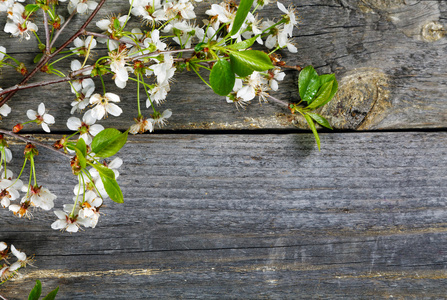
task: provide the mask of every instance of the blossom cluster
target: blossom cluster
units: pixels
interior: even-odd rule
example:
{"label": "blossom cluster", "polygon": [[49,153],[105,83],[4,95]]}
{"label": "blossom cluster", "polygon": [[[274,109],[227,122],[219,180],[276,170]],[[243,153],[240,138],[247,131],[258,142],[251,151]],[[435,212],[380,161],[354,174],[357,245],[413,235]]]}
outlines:
{"label": "blossom cluster", "polygon": [[[130,79],[138,82],[138,88],[143,85],[146,95],[146,107],[152,109],[153,113],[148,117],[144,117],[140,109],[138,96],[138,114],[135,119],[136,123],[130,127],[130,133],[135,134],[154,130],[154,125],[163,126],[172,113],[170,109],[161,113],[154,108],[165,101],[170,90],[173,76],[186,65],[181,53],[174,57],[175,51],[168,41],[188,51],[195,44],[212,42],[222,48],[254,37],[257,43],[265,46],[273,52],[285,48],[294,53],[298,51],[291,41],[294,26],[298,23],[293,7],[287,8],[278,1],[276,6],[283,15],[279,21],[261,19],[254,11],[262,9],[269,1],[254,1],[255,9],[247,14],[245,21],[236,33],[231,36],[231,40],[225,37],[226,32],[230,32],[234,26],[238,6],[226,1],[212,5],[206,12],[210,19],[203,20],[203,26],[196,24],[195,2],[202,2],[191,0],[129,0],[130,7],[129,14],[121,16],[113,16],[97,21],[96,25],[102,34],[87,33],[86,37],[76,37],[70,49],[75,56],[86,57],[83,64],[78,60],[71,60],[71,72],[84,77],[69,81],[72,93],[75,94],[70,114],[84,112],[83,120],[89,125],[110,115],[119,117],[123,112],[119,105],[121,99],[119,95],[107,91],[103,85],[103,93],[97,93],[94,81],[89,77],[102,76],[111,73],[117,87],[125,88]],[[232,92],[227,95],[226,99],[243,107],[256,96],[266,101],[270,91],[278,91],[278,82],[284,78],[285,74],[281,69],[281,60],[277,56],[272,58],[276,67],[268,72],[258,72],[237,78]],[[35,9],[30,10],[18,1],[10,0],[2,0],[0,11],[6,11],[9,19],[4,30],[14,36],[23,36],[30,38],[29,32],[37,32],[37,26],[29,20]],[[89,14],[98,7],[97,1],[69,0],[67,8],[70,14]],[[85,65],[86,60],[91,57],[98,42],[107,44],[108,53],[93,65]],[[217,56],[210,57],[207,53],[202,53],[201,62],[186,67],[195,71],[216,60]],[[57,14],[53,4],[53,13],[49,13],[51,30],[56,31],[65,19]],[[138,17],[147,27],[143,30],[137,27],[129,31],[124,28],[132,16]],[[48,125],[53,123],[36,119],[45,131],[49,132]],[[48,73],[62,73],[49,63],[46,68]],[[0,55],[6,55],[6,49],[0,48]],[[58,26],[53,25],[57,21]]]}
{"label": "blossom cluster", "polygon": [[[133,134],[151,132],[157,127],[164,126],[173,113],[171,109],[158,110],[159,106],[165,103],[177,72],[192,71],[218,94],[224,96],[227,101],[243,108],[256,97],[263,101],[274,99],[269,93],[277,91],[286,74],[283,70],[285,65],[277,51],[284,49],[296,54],[297,50],[292,41],[293,29],[298,23],[293,7],[286,8],[281,2],[275,2],[280,19],[263,19],[255,12],[261,10],[270,1],[264,0],[246,2],[242,12],[234,2],[223,2],[211,5],[205,13],[208,19],[198,21],[194,6],[202,0],[129,0],[129,11],[121,16],[111,15],[95,22],[98,33],[85,30],[87,24],[65,46],[69,49],[52,61],[64,49],[53,47],[61,32],[75,15],[95,14],[105,1],[80,0],[32,1],[0,0],[0,12],[6,12],[7,20],[4,31],[15,37],[30,39],[33,34],[38,39],[40,53],[35,58],[38,70],[61,77],[60,83],[67,82],[72,93],[70,116],[65,125],[73,131],[72,135],[64,137],[54,144],[55,150],[69,157],[73,174],[79,178],[74,190],[73,202],[63,204],[63,210],[54,210],[58,219],[51,224],[51,228],[75,233],[81,226],[94,228],[98,222],[100,209],[108,196],[115,202],[122,202],[122,195],[116,180],[119,175],[118,169],[124,162],[119,158],[105,161],[120,149],[127,139],[127,133]],[[32,217],[31,209],[53,210],[56,196],[45,187],[38,185],[34,157],[39,154],[35,144],[28,144],[25,149],[25,160],[20,174],[15,178],[6,165],[13,158],[5,140],[1,136],[0,143],[1,156],[0,201],[2,207],[7,208],[19,217]],[[109,116],[117,117],[123,114],[120,94],[109,92],[106,77],[110,78],[119,89],[125,89],[131,80],[137,84],[136,94],[137,114],[134,119],[135,123],[124,133],[105,128],[98,123]],[[28,124],[34,123],[41,126],[45,132],[49,132],[56,120],[41,103],[36,110],[30,109],[26,114],[29,120],[17,124],[13,130],[17,134]],[[0,46],[0,66],[11,66],[27,77],[28,71],[24,64],[9,55],[5,47]],[[44,39],[39,38],[37,25],[31,21],[38,10],[42,11],[44,16]],[[64,59],[70,59],[70,71],[59,70],[56,63]],[[31,171],[28,184],[23,183],[21,177],[23,171],[28,162]],[[143,25],[138,28],[127,29],[130,19],[139,19]],[[218,68],[225,70],[229,82],[221,87],[220,80],[222,75]],[[0,115],[7,116],[12,109],[4,103],[0,108]],[[70,16],[65,20],[59,7],[65,4]],[[209,84],[200,74],[201,69],[210,71]],[[268,48],[268,53],[250,48],[255,44]],[[140,109],[142,101],[150,112]],[[1,100],[5,92],[0,89]],[[102,43],[106,47],[98,47]]]}
{"label": "blossom cluster", "polygon": [[[27,265],[32,263],[34,259],[32,257],[28,257],[25,253],[15,248],[14,244],[9,248],[6,242],[0,242],[0,262],[4,260],[4,264],[0,264],[0,284],[12,278],[18,274],[19,269]],[[10,264],[8,260],[12,254],[17,259],[15,263]]]}

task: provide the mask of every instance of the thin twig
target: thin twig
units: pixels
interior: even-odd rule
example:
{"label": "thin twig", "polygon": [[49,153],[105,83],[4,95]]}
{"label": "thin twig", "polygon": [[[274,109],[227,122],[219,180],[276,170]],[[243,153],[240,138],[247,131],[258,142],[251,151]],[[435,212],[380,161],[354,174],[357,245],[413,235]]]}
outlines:
{"label": "thin twig", "polygon": [[50,48],[52,48],[55,42],[71,20],[74,16],[76,14],[77,10],[75,9],[64,23],[60,29],[58,30],[54,36],[52,41],[50,45]]}
{"label": "thin twig", "polygon": [[40,142],[34,139],[20,135],[17,134],[6,130],[0,129],[0,133],[2,133],[8,135],[12,137],[23,141],[28,143],[28,142],[45,148],[55,152],[66,157],[71,159],[73,157],[68,154],[58,150],[50,146]]}
{"label": "thin twig", "polygon": [[96,15],[100,9],[106,1],[107,0],[101,0],[101,1],[86,21],[77,32],[64,43],[51,55],[50,59],[64,49],[79,36],[82,35],[86,28]]}
{"label": "thin twig", "polygon": [[194,48],[188,48],[184,49],[171,50],[161,51],[156,51],[146,54],[144,54],[137,56],[131,58],[131,61],[134,61],[143,58],[156,55],[159,54],[171,54],[185,52],[190,52],[195,51]]}
{"label": "thin twig", "polygon": [[8,300],[8,299],[1,295],[0,294],[0,298],[3,300]]}
{"label": "thin twig", "polygon": [[284,65],[280,66],[284,68],[293,69],[299,71],[303,70],[302,69],[302,67],[298,65],[294,66]]}
{"label": "thin twig", "polygon": [[78,78],[74,78],[74,77],[87,71],[90,71],[94,69],[94,65],[90,66],[88,66],[78,70],[74,71],[70,73],[69,72],[69,77],[71,77],[72,79],[76,79]]}
{"label": "thin twig", "polygon": [[[10,92],[15,91],[27,89],[44,86],[54,84],[65,82],[73,80],[80,80],[88,78],[91,78],[90,74],[78,77],[74,78],[72,76],[68,76],[63,78],[59,78],[54,80],[38,82],[22,85],[16,85],[1,91],[0,92],[0,96],[4,94],[6,94]],[[84,72],[85,70],[81,71]]]}
{"label": "thin twig", "polygon": [[130,40],[129,41],[125,41],[120,39],[113,39],[109,36],[104,34],[97,33],[86,31],[85,30],[83,34],[86,35],[112,40],[118,41],[118,42],[126,44],[130,44],[134,46],[145,46],[141,44],[138,44]]}
{"label": "thin twig", "polygon": [[276,102],[287,107],[289,107],[289,104],[281,100],[274,97],[267,93],[265,93],[266,96]]}
{"label": "thin twig", "polygon": [[48,24],[48,19],[47,14],[45,10],[43,10],[44,25],[46,40],[46,54],[49,55],[50,53],[50,34]]}

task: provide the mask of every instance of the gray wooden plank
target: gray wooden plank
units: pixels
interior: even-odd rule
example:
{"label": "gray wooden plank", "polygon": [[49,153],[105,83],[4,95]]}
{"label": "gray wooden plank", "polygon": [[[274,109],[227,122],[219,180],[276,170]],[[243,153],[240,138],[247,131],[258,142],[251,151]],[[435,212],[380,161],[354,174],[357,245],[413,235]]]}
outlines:
{"label": "gray wooden plank", "polygon": [[[445,97],[446,90],[444,49],[446,45],[444,30],[447,11],[447,4],[440,0],[427,1],[319,0],[305,0],[295,4],[300,15],[300,25],[295,31],[298,54],[281,53],[289,64],[307,65],[312,64],[321,72],[335,72],[341,84],[339,95],[322,113],[339,129],[445,128],[447,112]],[[290,117],[288,110],[272,104],[258,105],[256,100],[245,110],[236,111],[235,107],[226,103],[224,98],[216,96],[192,74],[179,74],[167,101],[161,108],[171,108],[174,113],[168,128],[173,130],[190,129],[248,129],[271,128],[307,128],[301,117]],[[21,91],[11,103],[15,113],[3,121],[3,126],[12,127],[26,108],[36,106],[35,102],[52,99],[47,105],[53,112],[57,112],[57,123],[53,129],[58,131],[65,130],[65,117],[69,112],[71,95],[66,85],[49,88],[43,88],[38,91]],[[130,84],[130,91],[110,90],[121,94],[126,115],[104,121],[105,126],[113,124],[122,129],[128,128],[136,114],[134,85]],[[284,100],[293,102],[298,101],[295,84],[297,71],[288,71],[281,92],[274,94]],[[12,53],[29,52],[33,45],[32,41],[17,43],[15,39],[2,39],[2,44],[11,48]],[[109,13],[122,11],[129,4],[125,1],[109,0],[105,10],[98,17],[104,17]],[[3,88],[18,81],[18,75],[4,68],[0,84]],[[203,14],[209,3],[198,4],[198,12]],[[260,12],[261,16],[271,17],[273,8]],[[25,62],[30,63],[34,54],[24,55]],[[74,24],[79,25],[82,19],[76,18]],[[283,1],[287,6],[292,1]]]}
{"label": "gray wooden plank", "polygon": [[[26,268],[23,276],[0,287],[0,294],[10,299],[22,299],[37,278],[43,281],[45,292],[60,284],[60,299],[136,299],[159,298],[250,299],[319,298],[323,299],[396,298],[439,299],[446,295],[446,218],[447,132],[385,132],[379,133],[350,133],[322,134],[323,151],[317,151],[311,134],[258,135],[148,135],[132,138],[122,151],[125,164],[120,171],[119,181],[125,196],[125,203],[121,205],[108,201],[96,229],[74,234],[63,233],[49,228],[55,217],[51,212],[35,211],[33,220],[19,220],[5,210],[0,210],[2,221],[0,239],[36,255],[35,268]],[[42,149],[37,159],[39,179],[58,195],[56,207],[70,201],[74,182],[69,167],[62,164],[63,160]],[[21,153],[21,145],[13,144],[13,153]]]}

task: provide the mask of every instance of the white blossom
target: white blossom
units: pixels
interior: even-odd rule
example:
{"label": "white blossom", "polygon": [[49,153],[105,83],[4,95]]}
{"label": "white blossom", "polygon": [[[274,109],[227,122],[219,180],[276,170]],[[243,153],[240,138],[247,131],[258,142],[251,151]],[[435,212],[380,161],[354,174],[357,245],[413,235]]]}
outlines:
{"label": "white blossom", "polygon": [[93,10],[97,7],[98,4],[94,1],[86,0],[70,0],[69,4],[68,5],[68,10],[70,14],[76,9],[77,13],[82,14],[86,14]]}
{"label": "white blossom", "polygon": [[284,13],[286,14],[285,16],[287,20],[286,24],[284,26],[284,31],[289,37],[293,37],[292,36],[293,27],[298,24],[298,21],[296,19],[295,12],[294,8],[290,7],[288,8],[290,9],[286,9],[284,5],[278,1],[277,3],[277,7]]}
{"label": "white blossom", "polygon": [[[75,47],[71,47],[70,50],[77,54],[79,56],[85,56],[87,53],[89,48],[91,50],[97,47],[97,43],[94,37],[90,36],[86,37],[88,38],[82,39],[78,37],[73,41],[73,43]],[[79,67],[77,70],[80,70],[80,65]],[[87,75],[89,74],[84,74]]]}
{"label": "white blossom", "polygon": [[[90,86],[94,88],[95,86],[94,82],[92,78],[85,78],[83,79],[72,80],[71,82],[72,92],[75,93],[80,91],[85,88],[90,87]],[[82,66],[80,62],[77,60],[73,60],[70,65],[72,72],[74,72],[80,70]],[[82,75],[89,75],[91,74],[91,70],[87,70],[89,71],[82,72]],[[87,65],[83,67],[89,67],[89,65]]]}
{"label": "white blossom", "polygon": [[129,130],[129,133],[134,134],[147,132],[146,131],[152,132],[153,130],[153,123],[145,118],[141,117],[140,119],[135,119],[136,124],[132,125]]}
{"label": "white blossom", "polygon": [[90,104],[95,105],[91,113],[93,117],[99,120],[106,116],[110,114],[114,116],[118,116],[122,113],[122,109],[115,104],[109,102],[116,102],[114,103],[120,102],[120,97],[113,93],[105,93],[105,95],[103,96],[99,94],[95,94],[90,97]]}
{"label": "white blossom", "polygon": [[156,115],[151,116],[154,118],[148,120],[154,123],[154,125],[158,125],[160,128],[166,124],[167,123],[167,119],[171,117],[172,113],[173,112],[169,109],[166,110],[162,112],[164,113]]}
{"label": "white blossom", "polygon": [[[54,200],[58,197],[52,193],[46,188],[39,186],[31,186],[29,195],[27,197],[26,195],[22,198],[21,203],[29,202],[33,206],[42,208],[44,210],[49,210],[53,208],[54,206]],[[22,188],[23,193],[24,192],[28,192],[28,188],[25,184]]]}
{"label": "white blossom", "polygon": [[70,216],[70,212],[65,212],[63,211],[58,210],[54,211],[55,214],[58,218],[59,219],[51,224],[51,228],[55,230],[66,230],[67,232],[71,232],[73,233],[78,231],[81,225],[89,224],[85,219],[78,217],[77,216],[73,217]]}
{"label": "white blossom", "polygon": [[47,113],[46,114],[44,102],[38,105],[38,111],[30,110],[27,111],[27,115],[30,120],[37,120],[37,124],[41,125],[44,131],[49,132],[50,132],[49,125],[55,124],[55,120],[53,116]]}
{"label": "white blossom", "polygon": [[10,201],[14,201],[20,197],[18,190],[20,190],[23,185],[22,181],[20,180],[14,180],[2,179],[0,182],[0,203],[3,208],[9,207],[10,203]]}
{"label": "white blossom", "polygon": [[0,242],[0,252],[3,251],[8,248],[7,244],[4,242]]}
{"label": "white blossom", "polygon": [[284,78],[286,74],[283,72],[281,72],[281,69],[277,67],[270,72],[269,73],[270,77],[269,80],[269,84],[270,88],[274,91],[277,91],[278,89],[278,81],[282,81]]}
{"label": "white blossom", "polygon": [[70,130],[79,131],[80,133],[79,138],[83,139],[87,145],[91,144],[93,137],[97,135],[100,131],[105,130],[103,126],[99,124],[94,124],[97,120],[89,117],[88,114],[92,114],[90,110],[83,116],[82,122],[78,117],[70,117],[67,121],[67,126]]}

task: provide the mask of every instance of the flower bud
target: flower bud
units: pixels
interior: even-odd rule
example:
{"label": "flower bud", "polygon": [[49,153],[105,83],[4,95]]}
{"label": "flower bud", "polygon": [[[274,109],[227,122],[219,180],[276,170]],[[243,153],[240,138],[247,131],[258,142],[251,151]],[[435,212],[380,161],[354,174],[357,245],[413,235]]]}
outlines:
{"label": "flower bud", "polygon": [[42,70],[40,71],[46,73],[50,74],[51,72],[50,73],[50,69],[47,63],[46,65],[42,66],[40,70]]}
{"label": "flower bud", "polygon": [[16,68],[17,72],[18,72],[24,76],[28,73],[27,69],[24,64],[25,63],[20,63],[20,65]]}
{"label": "flower bud", "polygon": [[38,151],[33,144],[30,143],[26,143],[28,144],[25,146],[24,154],[25,158],[29,158],[28,159],[34,156],[37,156],[39,152]]}
{"label": "flower bud", "polygon": [[3,134],[0,134],[0,149],[5,148],[3,147],[8,147],[7,141],[5,140]]}
{"label": "flower bud", "polygon": [[23,124],[19,123],[17,124],[13,127],[13,132],[16,133],[20,132],[23,128]]}
{"label": "flower bud", "polygon": [[70,164],[72,169],[72,173],[75,175],[79,175],[81,172],[82,168],[79,161],[77,156],[74,156],[71,160]]}
{"label": "flower bud", "polygon": [[67,139],[66,141],[66,136],[64,135],[60,140],[56,141],[53,145],[53,147],[59,150],[60,149],[64,148],[66,145]]}

